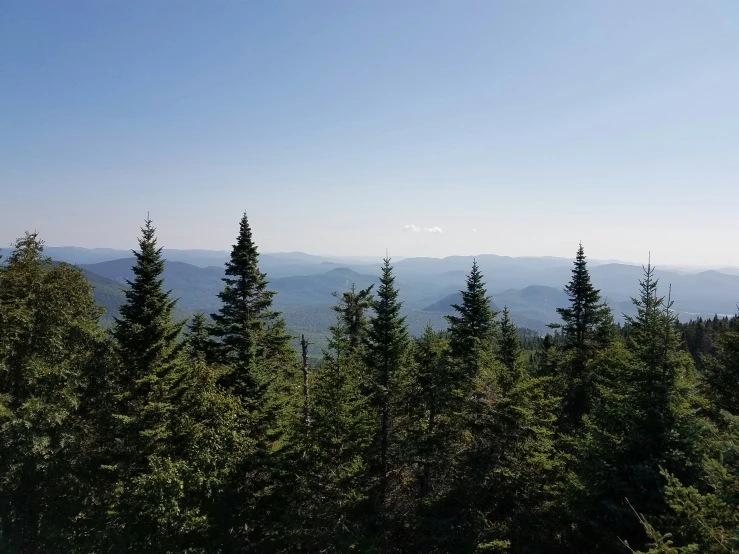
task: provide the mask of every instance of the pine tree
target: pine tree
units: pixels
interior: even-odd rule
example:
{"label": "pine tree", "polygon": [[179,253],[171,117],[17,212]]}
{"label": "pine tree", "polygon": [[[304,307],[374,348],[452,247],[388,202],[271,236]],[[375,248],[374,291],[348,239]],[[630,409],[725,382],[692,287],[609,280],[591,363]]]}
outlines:
{"label": "pine tree", "polygon": [[566,348],[575,350],[580,358],[585,359],[594,345],[594,340],[598,333],[603,333],[601,328],[611,323],[610,309],[605,304],[601,303],[600,291],[592,286],[583,247],[580,243],[572,271],[572,279],[564,289],[570,300],[570,306],[566,308],[558,308],[557,311],[564,323],[561,327],[565,340]]}
{"label": "pine tree", "polygon": [[311,424],[306,435],[302,422],[296,421],[291,441],[297,452],[292,467],[299,478],[285,511],[283,528],[285,537],[283,552],[329,552],[366,551],[371,542],[367,514],[371,485],[367,457],[374,430],[373,414],[369,399],[363,392],[365,344],[368,322],[365,314],[371,305],[370,288],[358,292],[353,288],[337,297],[339,302],[333,307],[337,320],[330,328],[328,347],[324,350],[321,363],[310,372],[311,408]]}
{"label": "pine tree", "polygon": [[[567,523],[557,518],[557,511],[562,502],[566,481],[565,459],[556,450],[555,436],[556,410],[559,399],[548,395],[547,379],[531,377],[520,367],[520,359],[504,356],[512,365],[506,366],[498,362],[480,372],[462,412],[464,432],[462,446],[452,460],[455,474],[450,491],[437,503],[433,547],[427,551],[447,552],[507,551],[525,553],[556,551],[561,547],[558,539]],[[506,333],[509,347],[515,350],[509,327]]]}
{"label": "pine tree", "polygon": [[704,456],[701,481],[692,486],[686,486],[675,476],[666,471],[661,472],[666,479],[665,494],[672,513],[669,517],[661,517],[662,525],[671,527],[672,531],[664,535],[657,531],[643,518],[639,518],[650,540],[650,549],[644,554],[719,554],[739,552],[739,461],[739,418],[725,411],[720,416],[720,426],[711,426],[711,443]]}
{"label": "pine tree", "polygon": [[452,306],[458,314],[445,317],[449,323],[450,343],[452,356],[456,362],[459,374],[458,378],[460,383],[470,383],[476,376],[485,362],[492,354],[492,345],[495,332],[495,324],[494,320],[497,314],[491,307],[481,272],[475,260],[466,282],[466,290],[460,291],[462,298],[462,304]]}
{"label": "pine tree", "polygon": [[81,409],[87,372],[97,363],[96,354],[103,337],[98,323],[101,312],[92,299],[90,287],[79,270],[65,264],[54,265],[43,253],[43,244],[33,232],[15,242],[15,249],[0,270],[0,550],[7,552],[30,552],[71,551],[75,545],[75,522],[85,514],[84,496],[86,455],[84,451],[87,434]]}
{"label": "pine tree", "polygon": [[455,393],[455,383],[449,355],[449,344],[443,332],[434,331],[431,326],[427,325],[422,336],[414,342],[414,363],[405,396],[405,403],[410,409],[410,428],[406,448],[411,452],[409,457],[418,467],[418,493],[421,499],[427,497],[431,492],[433,484],[432,479],[449,464],[449,430],[451,414],[450,409]]}
{"label": "pine tree", "polygon": [[400,315],[402,304],[398,299],[398,291],[395,287],[395,280],[389,258],[385,258],[376,299],[373,305],[374,315],[370,318],[366,341],[366,359],[367,371],[366,382],[368,394],[376,419],[373,441],[369,454],[369,467],[376,479],[376,488],[374,494],[375,509],[381,521],[386,516],[395,443],[393,424],[394,408],[398,396],[397,383],[407,367],[410,343],[405,318]]}
{"label": "pine tree", "polygon": [[171,321],[176,302],[163,287],[164,263],[151,220],[147,219],[139,239],[139,251],[135,251],[134,279],[127,282],[126,303],[120,307],[120,317],[116,318],[112,333],[118,364],[113,375],[115,391],[114,421],[107,466],[112,482],[105,508],[108,515],[108,527],[104,541],[113,541],[113,549],[134,549],[171,548],[178,543],[183,526],[191,525],[193,514],[180,510],[183,476],[187,465],[173,440],[172,429],[177,419],[184,375],[181,357],[183,343],[179,340],[184,324]]}
{"label": "pine tree", "polygon": [[727,330],[715,336],[715,355],[707,354],[702,357],[703,367],[700,384],[702,392],[711,402],[715,411],[726,410],[739,415],[737,400],[739,396],[739,330]]}
{"label": "pine tree", "polygon": [[664,481],[660,474],[661,468],[686,479],[695,475],[689,468],[698,465],[697,453],[704,427],[696,413],[697,402],[694,389],[694,367],[689,354],[683,350],[674,325],[675,319],[670,302],[659,296],[653,268],[649,264],[640,283],[640,297],[633,299],[638,315],[626,318],[630,332],[627,348],[617,343],[598,352],[592,366],[599,377],[597,391],[600,405],[585,418],[585,435],[578,454],[584,497],[575,512],[587,516],[580,526],[585,545],[604,551],[619,552],[623,548],[618,538],[627,540],[632,547],[642,546],[644,539],[638,518],[634,517],[631,506],[648,519],[665,511]]}
{"label": "pine tree", "polygon": [[212,314],[213,323],[212,334],[220,341],[219,360],[232,369],[222,378],[222,384],[243,398],[259,402],[278,368],[273,367],[285,361],[287,346],[290,337],[285,333],[285,323],[279,313],[271,309],[275,293],[267,289],[266,275],[258,270],[258,251],[245,213],[240,222],[239,234],[226,267],[223,290],[218,294],[222,305],[217,313]]}
{"label": "pine tree", "polygon": [[561,327],[564,347],[568,354],[567,358],[560,361],[559,390],[563,398],[563,415],[562,424],[567,431],[572,432],[579,428],[582,417],[591,410],[594,401],[596,377],[588,366],[589,361],[599,346],[606,346],[612,335],[612,317],[610,308],[601,302],[600,292],[592,285],[582,244],[580,243],[572,271],[572,277],[565,289],[570,301],[570,307],[556,309],[564,323],[553,327]]}
{"label": "pine tree", "polygon": [[[355,350],[361,347],[366,336],[368,324],[366,313],[372,306],[372,291],[374,284],[357,292],[353,282],[350,291],[344,292],[341,296],[339,303],[331,308],[340,315],[341,326],[348,340],[348,346]],[[335,292],[333,296],[338,296]]]}
{"label": "pine tree", "polygon": [[199,359],[207,361],[212,361],[215,347],[211,338],[211,330],[205,316],[202,312],[196,312],[192,317],[187,327],[187,332],[185,337],[186,349],[188,356],[192,359]]}
{"label": "pine tree", "polygon": [[518,330],[510,319],[507,305],[502,312],[502,318],[500,328],[500,338],[498,344],[497,358],[505,370],[501,376],[502,384],[507,387],[516,382],[522,377],[525,372],[521,360],[521,350]]}

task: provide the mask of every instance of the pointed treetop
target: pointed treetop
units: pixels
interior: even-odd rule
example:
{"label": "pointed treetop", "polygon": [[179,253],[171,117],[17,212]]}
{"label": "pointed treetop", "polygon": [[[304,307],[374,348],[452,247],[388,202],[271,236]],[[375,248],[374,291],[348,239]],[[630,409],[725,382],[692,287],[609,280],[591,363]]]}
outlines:
{"label": "pointed treetop", "polygon": [[565,308],[558,308],[557,311],[564,323],[556,327],[562,327],[567,347],[577,349],[583,356],[587,346],[595,336],[607,336],[606,330],[612,323],[612,316],[609,307],[601,302],[600,290],[596,289],[592,284],[582,243],[580,242],[571,273],[573,277],[564,289],[570,299],[570,306]]}
{"label": "pointed treetop", "polygon": [[141,230],[141,236],[138,240],[140,251],[134,251],[136,262],[132,269],[134,274],[133,280],[126,280],[129,286],[124,292],[127,302],[120,307],[120,317],[116,318],[113,333],[123,360],[132,376],[141,376],[157,372],[160,364],[167,366],[173,363],[182,347],[178,340],[185,323],[173,323],[172,316],[177,300],[171,298],[171,291],[163,291],[163,282],[164,260],[161,255],[162,249],[157,247],[156,230],[151,220],[147,219]]}
{"label": "pointed treetop", "polygon": [[523,374],[519,361],[520,361],[521,352],[520,341],[517,328],[511,320],[508,308],[505,306],[502,313],[502,317],[500,329],[500,339],[498,353],[497,357],[506,370],[503,377],[504,384],[510,385],[519,380]]}

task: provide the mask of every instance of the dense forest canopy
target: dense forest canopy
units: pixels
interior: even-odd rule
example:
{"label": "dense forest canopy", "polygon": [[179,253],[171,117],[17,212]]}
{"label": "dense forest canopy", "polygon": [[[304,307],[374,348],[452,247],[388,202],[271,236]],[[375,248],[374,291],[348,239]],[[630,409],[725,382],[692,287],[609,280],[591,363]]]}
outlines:
{"label": "dense forest canopy", "polygon": [[473,263],[446,319],[447,328],[410,332],[391,259],[385,259],[380,281],[337,292],[328,337],[318,359],[307,357],[308,338],[296,351],[265,273],[245,215],[223,274],[216,311],[181,321],[176,300],[163,284],[165,264],[152,221],[145,222],[120,307],[106,325],[83,269],[50,260],[35,232],[20,238],[0,266],[0,551],[13,553],[100,552],[225,553],[316,552],[439,553],[633,552],[670,554],[739,552],[739,319],[727,317],[678,322],[669,285],[660,281],[651,264],[646,265],[630,310],[623,321],[593,284],[583,245],[578,248],[557,323],[546,335],[518,330],[506,305],[492,305],[486,282],[492,278]]}

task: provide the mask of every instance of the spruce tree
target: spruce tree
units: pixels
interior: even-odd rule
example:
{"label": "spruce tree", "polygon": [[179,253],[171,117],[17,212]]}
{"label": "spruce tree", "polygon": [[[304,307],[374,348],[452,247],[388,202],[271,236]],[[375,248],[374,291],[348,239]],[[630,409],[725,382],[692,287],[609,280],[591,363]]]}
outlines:
{"label": "spruce tree", "polygon": [[569,307],[556,309],[564,323],[560,325],[552,325],[562,329],[563,346],[568,355],[565,359],[561,360],[559,391],[563,398],[563,426],[569,433],[579,429],[582,416],[591,410],[594,402],[596,377],[587,365],[599,346],[605,346],[611,338],[612,318],[610,308],[601,302],[600,291],[592,285],[582,244],[580,243],[574,264],[571,280],[565,288],[570,303]]}
{"label": "spruce tree", "polygon": [[350,291],[335,295],[339,300],[333,308],[337,320],[330,328],[330,334],[320,364],[310,372],[311,408],[311,424],[307,433],[301,421],[296,420],[291,442],[297,454],[291,467],[299,477],[283,515],[284,552],[327,552],[366,551],[371,541],[367,511],[372,488],[367,456],[375,430],[372,407],[363,387],[365,344],[368,322],[366,312],[371,305],[370,288],[357,292],[353,286]]}
{"label": "spruce tree", "polygon": [[285,332],[285,323],[279,312],[272,310],[274,292],[269,290],[266,276],[258,267],[258,252],[246,214],[240,220],[239,234],[226,266],[223,289],[219,294],[221,308],[211,316],[214,322],[211,331],[215,345],[215,361],[224,369],[218,382],[225,390],[239,399],[248,422],[248,436],[252,442],[252,454],[241,459],[238,471],[234,472],[222,498],[218,518],[233,531],[232,548],[255,548],[267,551],[274,549],[280,538],[280,522],[273,514],[284,512],[290,496],[282,491],[293,489],[295,476],[292,472],[292,457],[295,451],[289,443],[295,417],[302,419],[304,405],[297,372],[295,351],[289,345],[290,336]]}
{"label": "spruce tree", "polygon": [[703,370],[700,375],[700,386],[703,393],[710,401],[714,411],[726,410],[739,415],[739,408],[736,403],[739,396],[739,330],[726,330],[714,338],[715,353],[702,356]]}
{"label": "spruce tree", "polygon": [[97,362],[96,354],[103,337],[98,321],[102,312],[94,303],[89,285],[80,271],[66,264],[54,264],[43,253],[43,244],[35,233],[29,233],[15,242],[15,249],[0,268],[0,549],[4,552],[45,552],[72,551],[76,546],[77,522],[85,519],[86,454],[84,450],[89,433],[81,408],[87,375]]}
{"label": "spruce tree", "polygon": [[455,383],[449,355],[449,344],[444,332],[434,331],[431,326],[427,325],[422,336],[415,340],[413,350],[414,362],[405,394],[405,403],[409,408],[409,426],[406,449],[410,452],[408,458],[414,461],[418,472],[418,494],[420,498],[425,498],[431,493],[435,476],[449,467],[449,430],[452,416],[450,410],[455,393]]}
{"label": "spruce tree", "polygon": [[606,552],[620,552],[622,547],[619,538],[626,540],[635,548],[644,545],[644,535],[631,507],[649,519],[665,512],[664,481],[660,474],[661,469],[692,481],[695,475],[690,468],[699,465],[698,451],[704,427],[696,413],[698,403],[695,396],[694,369],[691,357],[683,349],[674,325],[675,317],[671,310],[671,302],[658,295],[654,270],[649,264],[640,283],[640,296],[633,299],[637,312],[636,316],[626,318],[630,332],[627,348],[617,342],[598,352],[592,363],[598,377],[598,408],[585,417],[585,434],[578,453],[580,479],[584,488],[580,505],[574,509],[580,516],[587,515],[579,526],[585,545]]}
{"label": "spruce tree", "polygon": [[115,392],[113,435],[110,441],[108,468],[112,482],[106,506],[108,527],[104,541],[112,541],[112,548],[145,550],[155,548],[174,547],[180,537],[179,531],[192,515],[177,508],[183,491],[175,484],[181,482],[186,463],[176,452],[172,430],[177,419],[184,375],[181,357],[183,343],[179,340],[184,324],[171,320],[177,302],[163,288],[164,263],[151,220],[147,218],[139,242],[139,250],[135,252],[134,279],[127,281],[126,300],[112,330],[117,363],[113,376]]}
{"label": "spruce tree", "polygon": [[524,371],[521,361],[521,350],[520,341],[517,329],[510,318],[507,306],[503,309],[500,327],[500,338],[498,343],[497,358],[505,370],[501,377],[507,387],[521,378]]}
{"label": "spruce tree", "polygon": [[[561,546],[559,537],[567,523],[557,515],[562,502],[566,481],[565,458],[556,451],[555,432],[557,398],[549,396],[547,379],[531,377],[522,369],[519,358],[501,354],[509,363],[508,367],[499,361],[483,369],[476,379],[471,393],[464,404],[462,413],[464,434],[459,450],[453,458],[454,476],[449,490],[438,502],[435,510],[436,528],[432,530],[433,544],[427,551],[452,552],[505,551],[526,553],[557,551]],[[506,337],[510,354],[516,350],[509,326]]]}
{"label": "spruce tree", "polygon": [[495,318],[498,314],[491,309],[490,298],[487,294],[483,277],[475,260],[466,281],[466,290],[460,291],[463,302],[459,305],[453,305],[456,315],[446,316],[449,326],[451,354],[457,365],[459,384],[469,383],[476,377],[485,360],[492,356],[492,346],[495,330]]}
{"label": "spruce tree", "polygon": [[592,285],[583,246],[580,242],[572,271],[572,277],[565,289],[570,301],[570,306],[565,308],[558,308],[557,311],[564,323],[561,327],[567,349],[574,349],[579,357],[584,359],[595,345],[594,340],[598,333],[602,332],[602,327],[611,323],[610,309],[605,304],[601,303],[600,291]]}
{"label": "spruce tree", "polygon": [[[341,296],[338,304],[331,308],[339,315],[339,320],[344,333],[348,341],[348,346],[355,350],[361,347],[366,336],[368,324],[366,313],[372,306],[372,293],[373,285],[359,291],[357,291],[354,283],[352,283],[350,291],[344,292]],[[334,292],[334,296],[339,296]]]}
{"label": "spruce tree", "polygon": [[739,418],[725,411],[719,415],[718,427],[711,425],[711,440],[704,456],[700,481],[691,486],[686,486],[675,476],[666,471],[661,472],[666,479],[665,494],[670,510],[668,515],[651,520],[670,531],[663,534],[663,529],[657,530],[642,515],[638,516],[650,541],[649,550],[643,554],[719,554],[739,552]]}
{"label": "spruce tree", "polygon": [[267,288],[266,274],[258,269],[258,251],[245,213],[240,222],[239,233],[226,266],[223,290],[218,294],[222,305],[217,313],[212,314],[213,323],[212,334],[219,342],[219,361],[232,369],[222,379],[223,386],[246,399],[257,401],[263,396],[277,369],[273,365],[284,361],[289,338],[285,331],[285,323],[279,313],[271,309],[275,293]]}
{"label": "spruce tree", "polygon": [[190,359],[200,359],[208,361],[212,360],[215,347],[211,338],[210,326],[202,312],[195,312],[187,326],[187,331],[185,336],[186,350]]}
{"label": "spruce tree", "polygon": [[399,292],[395,287],[395,279],[389,257],[385,258],[376,299],[373,305],[374,315],[370,318],[366,341],[366,364],[367,368],[366,387],[376,420],[372,445],[369,454],[369,467],[376,481],[374,496],[375,509],[382,522],[387,513],[392,464],[395,451],[395,438],[393,426],[394,408],[399,393],[398,382],[407,367],[410,342],[405,317],[400,315],[402,304],[398,299]]}

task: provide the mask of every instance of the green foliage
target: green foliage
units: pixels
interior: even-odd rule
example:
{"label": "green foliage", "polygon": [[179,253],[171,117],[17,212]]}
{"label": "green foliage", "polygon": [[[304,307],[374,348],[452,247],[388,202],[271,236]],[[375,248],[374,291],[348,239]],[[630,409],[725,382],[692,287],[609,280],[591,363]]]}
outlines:
{"label": "green foliage", "polygon": [[222,305],[217,313],[212,314],[213,321],[212,334],[219,341],[218,360],[233,369],[223,376],[222,384],[240,396],[259,403],[276,371],[274,361],[278,365],[285,360],[285,355],[290,337],[285,333],[285,324],[279,313],[271,310],[274,292],[267,289],[266,275],[258,270],[258,249],[254,242],[246,214],[240,220],[239,234],[226,267],[223,290],[218,294]]}
{"label": "green foliage", "polygon": [[596,378],[589,363],[598,348],[607,346],[613,335],[613,325],[611,312],[607,305],[600,302],[600,292],[592,285],[582,244],[580,243],[572,271],[572,277],[565,289],[570,301],[570,307],[556,309],[564,323],[551,326],[562,330],[561,340],[565,355],[558,360],[558,393],[563,397],[562,416],[562,430],[572,434],[580,433],[582,416],[592,412]]}
{"label": "green foliage", "polygon": [[389,258],[385,258],[377,294],[372,307],[374,313],[370,319],[365,340],[365,355],[366,371],[363,381],[363,386],[373,412],[374,420],[372,442],[366,456],[367,463],[373,479],[372,508],[379,523],[387,522],[390,494],[391,478],[395,475],[398,437],[394,426],[401,383],[409,363],[410,341],[404,317],[400,316],[401,307]]}
{"label": "green foliage", "polygon": [[416,478],[419,498],[425,498],[430,495],[433,489],[439,490],[436,481],[443,483],[442,475],[447,471],[450,454],[453,419],[451,409],[458,394],[457,385],[451,363],[449,342],[444,333],[435,331],[429,325],[421,337],[415,341],[413,350],[414,362],[406,387],[404,403],[408,408],[408,422],[405,439],[407,455],[416,467]]}
{"label": "green foliage", "polygon": [[175,546],[180,538],[193,531],[190,526],[197,526],[197,514],[180,511],[187,463],[174,453],[173,423],[177,420],[185,370],[182,365],[182,343],[179,339],[184,324],[171,321],[176,303],[162,287],[161,275],[164,265],[151,220],[147,220],[143,228],[133,269],[134,277],[126,291],[126,301],[112,330],[115,358],[110,378],[112,391],[112,421],[108,423],[113,435],[106,438],[104,467],[109,485],[102,505],[105,511],[107,534],[102,540],[101,549],[147,549],[159,545]]}
{"label": "green foliage", "polygon": [[83,508],[81,462],[84,457],[84,426],[79,409],[86,376],[102,336],[98,324],[100,313],[91,296],[89,286],[78,270],[65,264],[53,265],[43,254],[43,244],[35,234],[28,234],[16,241],[14,252],[0,269],[0,549],[6,552],[34,552],[68,549],[74,540],[73,523]]}
{"label": "green foliage", "polygon": [[264,273],[258,270],[258,251],[245,215],[226,272],[219,311],[210,323],[202,313],[194,314],[183,337],[183,323],[175,322],[176,302],[163,287],[164,261],[150,220],[143,227],[132,275],[112,331],[106,335],[84,274],[65,264],[52,264],[35,234],[26,234],[0,269],[0,548],[3,552],[324,553],[627,552],[674,554],[739,552],[739,420],[735,412],[739,369],[739,318],[677,323],[669,298],[660,297],[652,266],[647,266],[632,316],[618,329],[590,281],[582,246],[578,250],[561,331],[544,337],[514,328],[507,306],[498,322],[476,263],[444,332],[427,325],[421,336],[410,338],[389,258],[385,260],[379,287],[336,293],[335,321],[321,358],[305,356],[301,373]]}
{"label": "green foliage", "polygon": [[370,521],[367,512],[372,490],[372,481],[369,471],[367,455],[375,430],[375,420],[369,397],[364,392],[363,384],[365,348],[364,339],[367,333],[368,322],[365,313],[372,303],[368,288],[357,293],[353,287],[351,291],[341,294],[334,309],[337,321],[331,328],[328,347],[324,352],[321,363],[310,372],[310,409],[308,430],[301,421],[296,421],[293,441],[296,445],[297,459],[291,466],[299,476],[286,512],[283,529],[289,533],[283,550],[290,552],[343,552],[365,548],[368,543]]}
{"label": "green foliage", "polygon": [[460,291],[463,302],[459,305],[452,305],[457,314],[446,316],[449,325],[450,343],[453,357],[456,361],[460,380],[470,382],[474,380],[484,364],[488,362],[492,353],[492,345],[495,335],[495,318],[497,314],[491,307],[491,300],[486,291],[482,274],[475,261],[466,280],[466,290]]}
{"label": "green foliage", "polygon": [[[673,553],[679,554],[696,552],[711,554],[739,552],[739,417],[723,411],[720,418],[719,427],[712,427],[710,450],[704,456],[701,480],[692,486],[686,486],[677,477],[666,470],[662,473],[666,480],[665,492],[667,501],[672,512],[670,517],[663,518],[665,524],[674,528],[673,532],[661,536],[646,520],[640,518],[651,544],[646,554]],[[675,542],[684,546],[674,546]]]}
{"label": "green foliage", "polygon": [[643,536],[629,503],[648,518],[665,510],[664,489],[660,469],[688,477],[698,461],[697,454],[701,439],[702,425],[696,414],[697,401],[694,388],[694,369],[690,356],[681,348],[669,302],[657,295],[657,283],[653,278],[653,268],[647,266],[639,298],[634,299],[638,316],[629,319],[630,339],[626,348],[617,342],[598,352],[591,363],[593,374],[598,375],[597,388],[598,406],[585,418],[586,432],[579,450],[582,497],[579,505],[580,529],[586,544],[597,544],[600,550],[618,552],[621,547],[618,537],[638,547]]}
{"label": "green foliage", "polygon": [[734,412],[739,412],[737,405],[737,398],[739,398],[739,330],[727,330],[715,337],[715,355],[708,354],[703,357],[703,370],[701,374],[700,384],[705,396],[710,400],[715,410],[726,410]]}
{"label": "green foliage", "polygon": [[[473,393],[465,405],[463,442],[456,454],[454,484],[440,505],[446,515],[444,540],[451,541],[433,551],[480,552],[505,549],[512,552],[538,552],[555,549],[558,545],[555,509],[563,494],[565,475],[564,459],[555,449],[555,409],[559,399],[547,396],[545,381],[497,365],[480,373],[476,381]],[[542,524],[549,518],[550,526]]]}
{"label": "green foliage", "polygon": [[564,323],[561,327],[566,347],[577,351],[580,355],[585,356],[594,345],[595,339],[605,334],[611,321],[611,313],[607,305],[601,303],[600,291],[592,286],[583,247],[580,243],[576,256],[570,282],[564,289],[570,300],[570,307],[556,309]]}
{"label": "green foliage", "polygon": [[188,355],[191,359],[212,361],[217,347],[213,342],[211,336],[211,326],[202,312],[196,312],[191,319],[187,326],[187,330],[185,338],[185,349]]}

